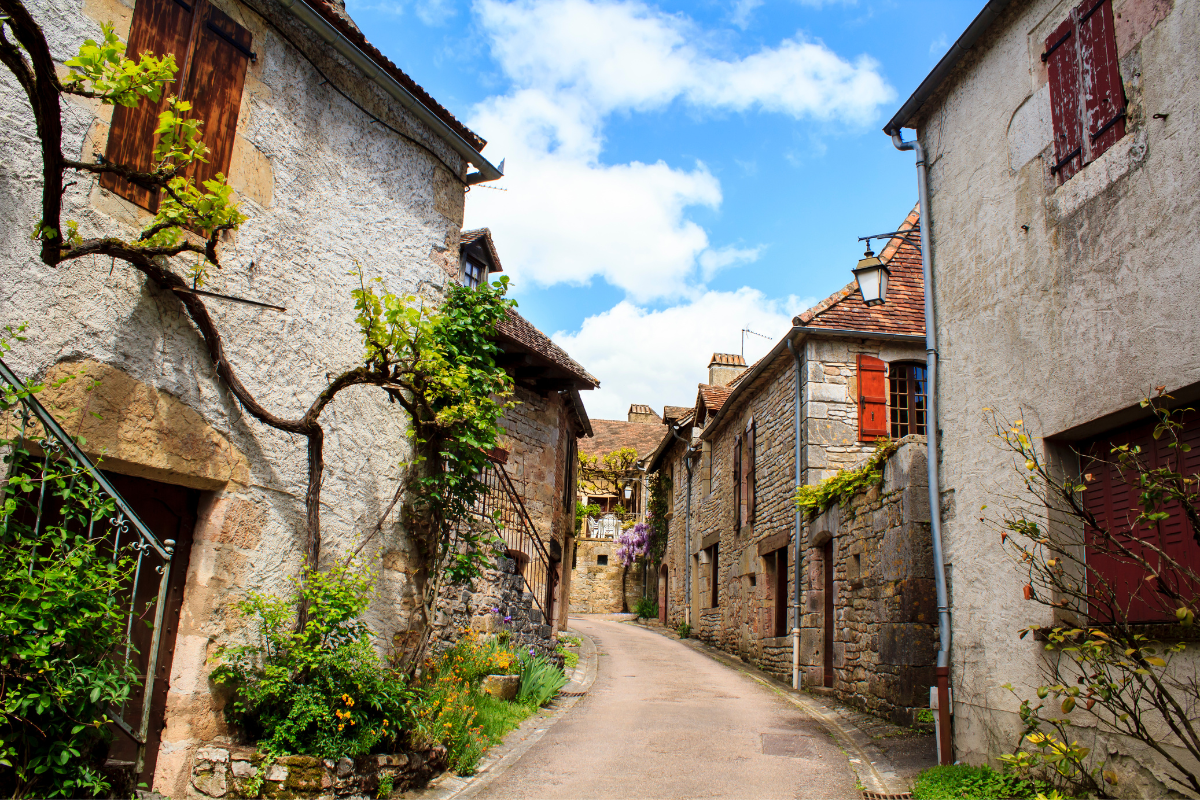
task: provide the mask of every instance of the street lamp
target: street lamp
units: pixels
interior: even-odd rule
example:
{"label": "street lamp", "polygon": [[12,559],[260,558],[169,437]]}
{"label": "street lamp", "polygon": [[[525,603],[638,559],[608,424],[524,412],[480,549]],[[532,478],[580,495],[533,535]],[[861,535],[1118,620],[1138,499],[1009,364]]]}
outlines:
{"label": "street lamp", "polygon": [[630,500],[632,493],[632,484],[627,483],[624,488],[624,496],[626,500]]}
{"label": "street lamp", "polygon": [[867,250],[857,266],[853,271],[860,293],[865,303],[869,307],[886,303],[887,288],[890,271],[873,253],[868,242]]}

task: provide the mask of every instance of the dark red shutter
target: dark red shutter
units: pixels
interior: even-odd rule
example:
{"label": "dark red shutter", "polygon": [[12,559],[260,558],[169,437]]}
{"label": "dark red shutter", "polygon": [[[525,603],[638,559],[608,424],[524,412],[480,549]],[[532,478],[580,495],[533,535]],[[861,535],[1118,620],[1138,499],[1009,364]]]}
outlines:
{"label": "dark red shutter", "polygon": [[1083,139],[1082,116],[1080,105],[1080,85],[1077,37],[1073,18],[1069,16],[1045,41],[1046,50],[1043,55],[1048,71],[1054,139],[1054,162],[1052,169],[1060,184],[1075,174],[1083,164]]}
{"label": "dark red shutter", "polygon": [[[1179,454],[1167,446],[1168,438],[1154,440],[1153,433],[1156,423],[1152,421],[1087,442],[1082,452],[1099,460],[1089,462],[1084,458],[1084,473],[1090,475],[1084,495],[1084,505],[1110,534],[1132,550],[1140,552],[1166,581],[1177,584],[1180,577],[1160,563],[1156,553],[1136,547],[1139,541],[1150,541],[1185,568],[1200,569],[1200,545],[1196,542],[1193,527],[1177,502],[1163,509],[1171,516],[1155,525],[1134,527],[1132,523],[1141,512],[1136,472],[1129,470],[1122,474],[1111,451],[1114,446],[1127,444],[1141,447],[1141,460],[1149,469],[1166,468],[1190,476],[1200,472],[1200,425],[1196,414],[1188,414],[1180,439],[1194,448],[1190,452]],[[1128,616],[1131,622],[1156,622],[1174,620],[1173,609],[1165,609],[1157,602],[1154,587],[1145,580],[1147,573],[1140,565],[1106,550],[1095,529],[1088,532],[1088,565],[1096,575],[1108,582],[1122,603],[1130,599]],[[1101,621],[1110,621],[1102,608],[1094,605],[1090,613]]]}
{"label": "dark red shutter", "polygon": [[[157,57],[174,54],[179,77],[184,73],[193,18],[193,3],[176,0],[138,0],[134,12],[126,51],[129,58],[137,59],[142,52],[150,51]],[[105,156],[106,161],[125,165],[140,171],[150,171],[158,118],[170,95],[179,93],[178,83],[165,86],[158,104],[145,99],[135,108],[118,106],[114,109]],[[132,184],[110,173],[100,177],[100,186],[152,211],[157,209],[157,193]]]}
{"label": "dark red shutter", "polygon": [[733,489],[734,530],[740,530],[742,518],[741,501],[742,441],[742,436],[735,436],[733,444],[733,465],[732,469]]}
{"label": "dark red shutter", "polygon": [[1125,97],[1120,73],[1111,0],[1086,0],[1076,11],[1079,56],[1087,134],[1090,147],[1089,161],[1097,158],[1125,134]]}
{"label": "dark red shutter", "polygon": [[859,441],[871,441],[878,437],[886,437],[889,433],[886,409],[886,365],[883,360],[860,353],[857,357],[857,374],[859,398],[858,408],[859,416]]}
{"label": "dark red shutter", "polygon": [[196,185],[203,191],[203,181],[211,179],[218,173],[228,176],[245,77],[251,51],[252,37],[248,31],[212,5],[207,5],[197,30],[195,50],[187,86],[187,96],[193,104],[192,117],[204,120],[200,136],[209,149],[206,163],[197,161],[190,171]]}
{"label": "dark red shutter", "polygon": [[756,502],[756,422],[752,419],[746,432],[747,442],[746,449],[747,453],[746,478],[746,505],[747,511],[746,516],[747,522],[751,523],[755,520]]}

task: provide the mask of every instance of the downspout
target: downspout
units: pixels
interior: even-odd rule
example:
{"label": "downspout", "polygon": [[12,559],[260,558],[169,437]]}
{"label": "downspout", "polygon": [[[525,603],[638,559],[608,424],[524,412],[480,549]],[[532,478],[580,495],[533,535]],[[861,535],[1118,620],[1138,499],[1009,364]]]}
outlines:
{"label": "downspout", "polygon": [[[801,575],[800,571],[802,548],[802,514],[798,504],[795,511],[793,576],[794,590],[793,604],[794,624],[792,631],[793,645],[792,659],[793,663],[792,689],[800,690],[800,632],[801,610]],[[795,470],[794,485],[798,488],[802,481],[801,454],[801,378],[803,369],[801,352],[798,345],[794,347],[791,338],[786,340],[788,349],[793,355],[795,363],[794,432],[795,448],[794,452]]]}
{"label": "downspout", "polygon": [[685,513],[685,550],[684,554],[685,566],[685,621],[690,627],[691,619],[691,601],[692,585],[691,568],[692,558],[690,546],[690,529],[693,468],[690,451],[692,446],[691,441],[685,440],[680,436],[676,427],[672,425],[670,427],[673,437],[685,445],[684,458],[684,463],[687,474],[687,483]]}
{"label": "downspout", "polygon": [[951,643],[950,613],[942,544],[940,485],[938,463],[939,450],[937,388],[937,370],[938,356],[934,302],[932,260],[929,232],[933,229],[927,184],[927,167],[925,153],[918,139],[906,142],[897,128],[888,132],[897,150],[915,150],[919,198],[921,251],[925,294],[924,305],[926,334],[928,423],[927,427],[927,461],[931,532],[939,626],[939,647],[936,664],[938,708],[938,748],[941,764],[953,764],[949,688],[949,659]]}

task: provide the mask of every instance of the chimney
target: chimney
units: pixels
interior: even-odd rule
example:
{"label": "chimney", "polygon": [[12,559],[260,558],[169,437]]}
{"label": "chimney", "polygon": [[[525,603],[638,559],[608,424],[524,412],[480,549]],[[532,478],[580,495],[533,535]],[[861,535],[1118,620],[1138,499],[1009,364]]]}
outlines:
{"label": "chimney", "polygon": [[709,376],[708,384],[715,386],[726,386],[746,369],[746,363],[742,355],[734,354],[714,353],[708,366]]}
{"label": "chimney", "polygon": [[638,404],[631,404],[627,417],[627,422],[634,423],[662,424],[662,420],[648,405]]}

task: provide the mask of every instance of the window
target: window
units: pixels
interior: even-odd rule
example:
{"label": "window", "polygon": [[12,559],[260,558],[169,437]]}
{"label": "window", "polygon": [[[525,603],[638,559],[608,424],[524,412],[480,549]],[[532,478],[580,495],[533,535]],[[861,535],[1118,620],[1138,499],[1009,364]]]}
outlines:
{"label": "window", "polygon": [[701,496],[706,497],[711,493],[712,487],[712,450],[710,441],[702,441],[701,448]]}
{"label": "window", "polygon": [[597,556],[597,566],[608,566],[608,554],[601,554]]}
{"label": "window", "polygon": [[741,529],[744,517],[742,501],[743,493],[742,470],[743,440],[741,436],[735,436],[733,442],[732,461],[733,503],[733,525],[735,532]]}
{"label": "window", "polygon": [[912,434],[924,435],[926,431],[927,387],[927,372],[924,364],[898,363],[889,365],[888,376],[888,409],[891,438],[896,439]]}
{"label": "window", "polygon": [[469,257],[464,259],[463,264],[463,284],[469,288],[476,288],[482,283],[486,282],[487,270],[486,266]]}
{"label": "window", "polygon": [[[129,55],[151,50],[158,58],[173,53],[178,69],[176,83],[166,86],[158,103],[142,102],[137,108],[115,107],[104,160],[127,165],[140,171],[150,171],[159,113],[164,110],[167,97],[174,94],[192,103],[192,117],[203,120],[202,139],[209,149],[207,162],[194,162],[186,173],[198,185],[220,173],[228,175],[245,76],[249,62],[254,59],[251,34],[206,0],[137,0],[126,50]],[[100,177],[101,186],[153,212],[158,208],[158,193],[108,173]]]}
{"label": "window", "polygon": [[756,469],[755,436],[756,424],[752,418],[747,424],[744,435],[735,437],[733,447],[733,470],[734,498],[733,502],[735,531],[753,522],[755,506]]}
{"label": "window", "polygon": [[[1140,446],[1143,463],[1150,469],[1168,468],[1189,476],[1200,472],[1200,415],[1191,412],[1184,417],[1180,439],[1192,448],[1186,453],[1178,454],[1167,446],[1168,438],[1154,439],[1155,421],[1146,422],[1093,438],[1077,444],[1087,488],[1083,493],[1084,507],[1096,517],[1097,522],[1128,548],[1137,541],[1148,541],[1185,567],[1200,571],[1200,545],[1196,542],[1191,523],[1178,504],[1164,508],[1169,516],[1152,526],[1131,527],[1141,510],[1136,475],[1127,471],[1123,476],[1111,452],[1113,447],[1127,444]],[[1112,545],[1105,546],[1097,530],[1090,529],[1086,539],[1088,548],[1087,561],[1092,572],[1112,586],[1120,602],[1128,602],[1128,615],[1131,622],[1175,621],[1173,610],[1164,610],[1155,600],[1157,593],[1145,580],[1147,576],[1141,566],[1114,554]],[[1141,553],[1153,564],[1158,555],[1147,549]],[[1092,614],[1104,622],[1105,611],[1093,606]],[[1165,581],[1176,580],[1166,568],[1159,570]]]}
{"label": "window", "polygon": [[1068,180],[1085,165],[1096,159],[1125,134],[1126,101],[1119,69],[1112,4],[1112,0],[1084,0],[1046,39],[1042,60],[1047,66],[1054,137],[1054,162],[1050,167],[1059,184]]}
{"label": "window", "polygon": [[860,441],[870,441],[889,435],[886,408],[887,403],[886,390],[886,363],[879,359],[865,354],[858,354],[856,358],[858,393],[858,420]]}

